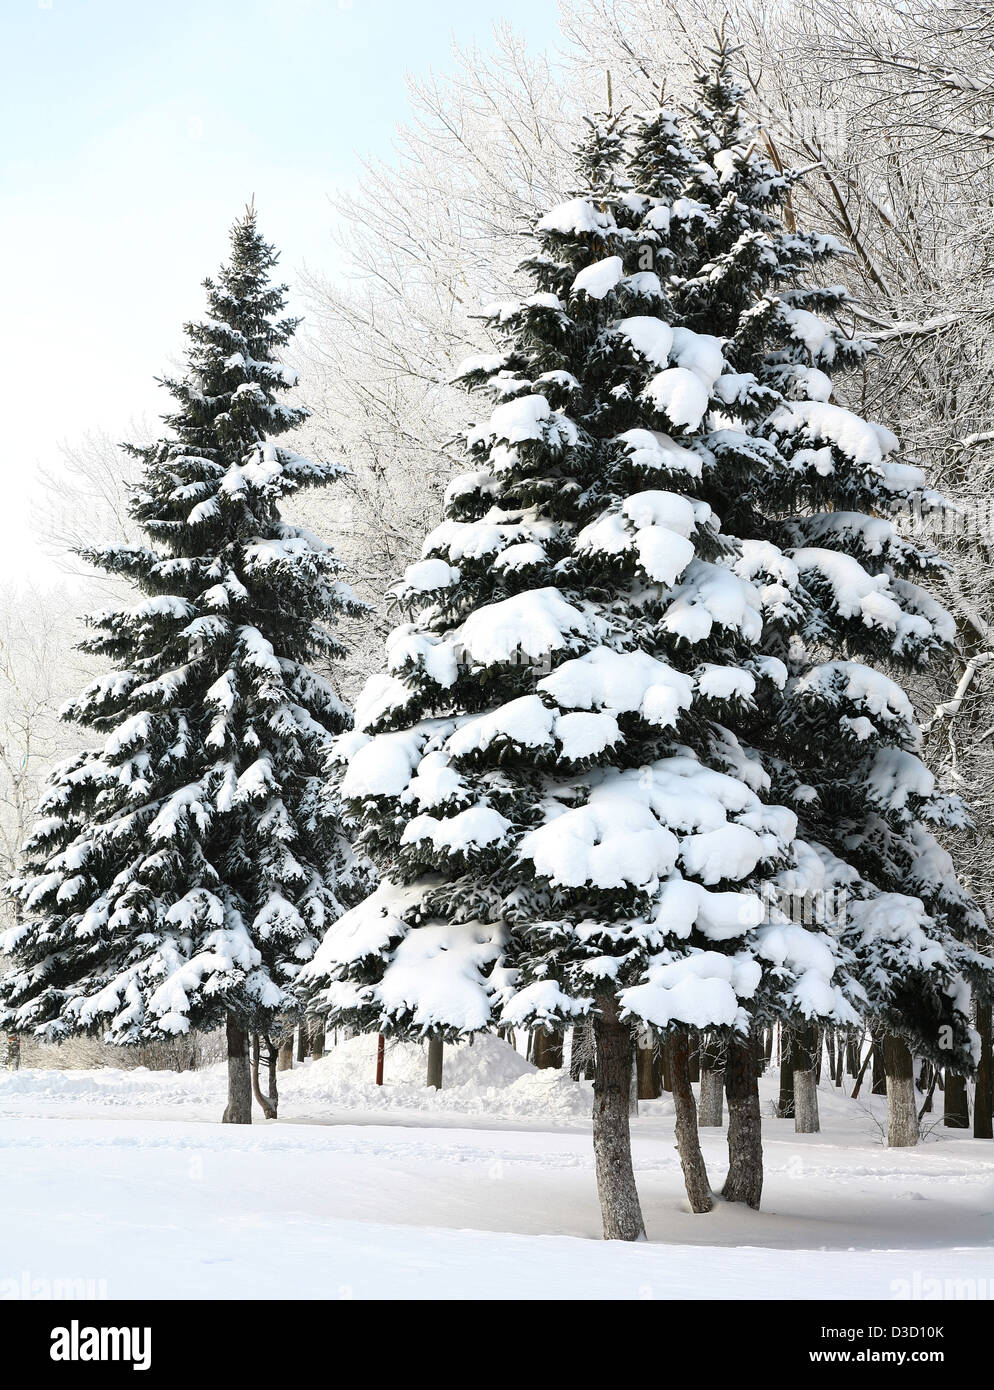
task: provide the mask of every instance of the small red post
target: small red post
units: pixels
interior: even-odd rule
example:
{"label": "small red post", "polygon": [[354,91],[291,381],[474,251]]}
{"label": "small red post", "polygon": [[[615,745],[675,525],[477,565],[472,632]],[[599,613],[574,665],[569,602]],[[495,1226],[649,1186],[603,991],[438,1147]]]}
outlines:
{"label": "small red post", "polygon": [[377,1040],[376,1079],[376,1084],[381,1086],[383,1083],[383,1078],[385,1047],[385,1039],[383,1034],[379,1032]]}

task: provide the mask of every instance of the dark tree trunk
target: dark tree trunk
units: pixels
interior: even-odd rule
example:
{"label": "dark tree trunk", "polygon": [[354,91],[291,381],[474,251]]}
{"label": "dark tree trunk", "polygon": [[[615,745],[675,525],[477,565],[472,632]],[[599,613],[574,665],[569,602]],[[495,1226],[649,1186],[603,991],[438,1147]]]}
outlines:
{"label": "dark tree trunk", "polygon": [[701,1065],[700,1060],[700,1048],[701,1034],[695,1031],[690,1034],[689,1061],[689,1075],[692,1085],[700,1082]]}
{"label": "dark tree trunk", "polygon": [[276,1052],[267,1039],[267,1064],[270,1080],[270,1092],[268,1096],[262,1092],[259,1078],[261,1047],[259,1034],[254,1034],[252,1041],[252,1053],[251,1076],[252,1089],[266,1119],[275,1119],[277,1115],[277,1101],[273,1094],[275,1086],[276,1062]]}
{"label": "dark tree trunk", "polygon": [[596,1175],[605,1239],[644,1240],[645,1230],[632,1167],[629,1113],[632,1072],[632,1035],[628,1026],[619,1021],[617,1002],[613,992],[598,996],[599,1011],[594,1020],[595,1052],[593,1135]]}
{"label": "dark tree trunk", "polygon": [[591,1079],[593,1074],[593,1024],[591,1018],[586,1017],[574,1024],[571,1034],[570,1061],[570,1076],[574,1081],[582,1078]]}
{"label": "dark tree trunk", "polygon": [[963,1076],[951,1072],[947,1069],[945,1076],[944,1107],[943,1123],[945,1128],[962,1129],[969,1129],[969,1111],[966,1081]]}
{"label": "dark tree trunk", "polygon": [[886,1072],[886,1057],[884,1040],[875,1037],[872,1041],[872,1081],[871,1094],[876,1095],[887,1095]]}
{"label": "dark tree trunk", "polygon": [[433,1035],[428,1040],[426,1086],[440,1090],[442,1086],[443,1072],[443,1056],[444,1052],[443,1041],[440,1036]]}
{"label": "dark tree trunk", "polygon": [[705,1163],[700,1145],[697,1124],[697,1112],[691,1080],[689,1062],[690,1040],[685,1029],[670,1035],[669,1046],[675,1115],[675,1133],[687,1194],[693,1212],[699,1214],[712,1211],[713,1199]]}
{"label": "dark tree trunk", "polygon": [[308,1054],[309,1046],[308,1025],[306,1020],[302,1018],[297,1030],[296,1061],[303,1063],[306,1059]]}
{"label": "dark tree trunk", "polygon": [[560,1029],[550,1032],[540,1028],[535,1031],[533,1039],[532,1059],[537,1069],[561,1069],[563,1065],[564,1032]]}
{"label": "dark tree trunk", "polygon": [[933,1096],[935,1088],[935,1066],[930,1062],[923,1059],[918,1082],[918,1090],[923,1094],[925,1098],[919,1112],[919,1120],[925,1113],[931,1113],[933,1108]]}
{"label": "dark tree trunk", "polygon": [[978,1003],[976,1013],[976,1026],[981,1039],[981,1055],[977,1073],[974,1108],[974,1137],[990,1139],[994,1136],[994,1055],[992,1051],[992,1007],[990,1003]]}
{"label": "dark tree trunk", "polygon": [[661,1090],[668,1093],[672,1092],[673,1087],[671,1062],[668,1041],[661,1041],[658,1045],[658,1055],[660,1063],[661,1079]]}
{"label": "dark tree trunk", "polygon": [[637,1044],[636,1054],[637,1064],[637,1099],[642,1100],[657,1099],[661,1092],[660,1081],[656,1064],[657,1045],[651,1041]]}
{"label": "dark tree trunk", "polygon": [[796,1045],[794,1051],[793,1063],[795,1068],[793,1077],[795,1133],[815,1133],[820,1131],[820,1123],[817,1093],[817,1075],[816,1054],[820,1052],[821,1037],[817,1025],[809,1024],[796,1030]]}
{"label": "dark tree trunk", "polygon": [[228,1089],[228,1102],[222,1118],[222,1123],[251,1124],[252,1088],[249,1055],[249,1036],[233,1016],[229,1015],[226,1021]]}
{"label": "dark tree trunk", "polygon": [[763,1179],[763,1167],[760,1107],[753,1039],[733,1035],[728,1042],[725,1078],[729,1117],[728,1124],[729,1169],[723,1191],[726,1201],[742,1202],[755,1209],[760,1207]]}
{"label": "dark tree trunk", "polygon": [[779,1091],[777,1107],[777,1115],[781,1118],[788,1118],[794,1115],[794,1073],[797,1068],[797,1040],[794,1028],[781,1025],[780,1056]]}
{"label": "dark tree trunk", "polygon": [[855,1099],[858,1097],[864,1078],[873,1056],[872,1046],[867,1052],[863,1060],[855,1077],[855,1081],[851,1095],[851,1099]]}
{"label": "dark tree trunk", "polygon": [[292,1033],[283,1039],[279,1046],[279,1051],[278,1070],[283,1071],[287,1071],[292,1070],[294,1055],[294,1037]]}
{"label": "dark tree trunk", "polygon": [[849,1075],[855,1078],[859,1074],[861,1054],[861,1036],[857,1033],[849,1033],[846,1048],[846,1067]]}
{"label": "dark tree trunk", "polygon": [[887,1141],[888,1147],[909,1147],[917,1144],[919,1137],[917,1106],[914,1087],[914,1072],[912,1054],[903,1039],[888,1033],[883,1040],[888,1118]]}
{"label": "dark tree trunk", "polygon": [[981,1042],[981,1053],[977,1073],[974,1104],[974,1136],[978,1138],[994,1138],[994,1041],[992,1037],[992,1004],[978,1001],[976,1012],[976,1024]]}
{"label": "dark tree trunk", "polygon": [[313,1060],[318,1060],[324,1055],[325,1037],[325,1027],[323,1018],[314,1017],[310,1022],[310,1033],[311,1055]]}

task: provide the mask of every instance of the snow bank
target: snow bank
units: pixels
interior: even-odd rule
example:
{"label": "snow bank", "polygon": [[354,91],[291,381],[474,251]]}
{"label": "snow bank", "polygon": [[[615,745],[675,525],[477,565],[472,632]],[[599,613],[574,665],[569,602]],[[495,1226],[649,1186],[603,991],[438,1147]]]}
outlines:
{"label": "snow bank", "polygon": [[[375,1085],[376,1036],[364,1034],[330,1048],[323,1058],[278,1074],[281,1119],[347,1122],[350,1112],[428,1112],[434,1115],[474,1115],[552,1125],[588,1120],[591,1110],[590,1083],[571,1081],[567,1073],[551,1069],[539,1071],[511,1046],[495,1036],[480,1035],[471,1043],[445,1045],[441,1092],[426,1087],[427,1048],[415,1042],[387,1041],[383,1087]],[[47,1070],[23,1068],[16,1072],[0,1072],[0,1114],[46,1113],[55,1107],[64,1113],[68,1105],[77,1114],[110,1107],[129,1111],[185,1111],[204,1118],[218,1118],[224,1104],[227,1068],[224,1064],[184,1073],[107,1067],[87,1070]]]}

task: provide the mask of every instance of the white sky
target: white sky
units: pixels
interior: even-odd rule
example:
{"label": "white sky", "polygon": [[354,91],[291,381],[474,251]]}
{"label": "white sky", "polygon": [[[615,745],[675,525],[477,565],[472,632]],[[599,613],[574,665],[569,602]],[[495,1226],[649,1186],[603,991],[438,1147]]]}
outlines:
{"label": "white sky", "polygon": [[154,381],[180,346],[180,325],[202,308],[200,281],[224,259],[228,226],[254,192],[263,233],[280,248],[282,276],[290,281],[301,264],[333,275],[339,269],[328,196],[354,182],[363,154],[389,156],[392,132],[409,111],[404,76],[448,66],[451,42],[487,41],[494,23],[506,18],[538,47],[556,42],[556,0],[168,0],[0,0],[0,49],[5,55],[0,114],[6,137],[0,149],[0,241],[5,269],[0,354],[6,482],[0,514],[0,580],[56,578],[56,572],[32,539],[30,518],[40,470],[59,467],[59,445],[100,430],[127,437],[129,421],[158,414],[165,402]]}

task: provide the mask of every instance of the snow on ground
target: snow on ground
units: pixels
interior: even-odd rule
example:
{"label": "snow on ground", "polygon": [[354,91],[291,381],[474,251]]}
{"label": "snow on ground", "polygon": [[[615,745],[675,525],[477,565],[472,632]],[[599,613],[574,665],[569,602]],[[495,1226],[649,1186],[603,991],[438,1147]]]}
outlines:
{"label": "snow on ground", "polygon": [[[0,1298],[79,1279],[107,1297],[352,1297],[883,1298],[994,1295],[994,1144],[938,1128],[915,1150],[886,1150],[881,1141],[882,1100],[851,1102],[830,1087],[821,1089],[823,1133],[803,1137],[769,1114],[775,1079],[763,1081],[767,1182],[760,1214],[722,1203],[706,1217],[687,1210],[667,1099],[642,1104],[633,1125],[635,1159],[649,1242],[630,1247],[601,1241],[589,1127],[590,1088],[556,1072],[538,1072],[496,1038],[446,1050],[444,1091],[424,1088],[424,1051],[406,1043],[387,1048],[385,1087],[373,1085],[374,1039],[360,1037],[280,1078],[281,1118],[247,1127],[220,1126],[225,1069],[181,1074],[138,1070],[30,1071],[0,1074]],[[727,1161],[723,1131],[702,1131],[713,1184],[719,1188]]]}

